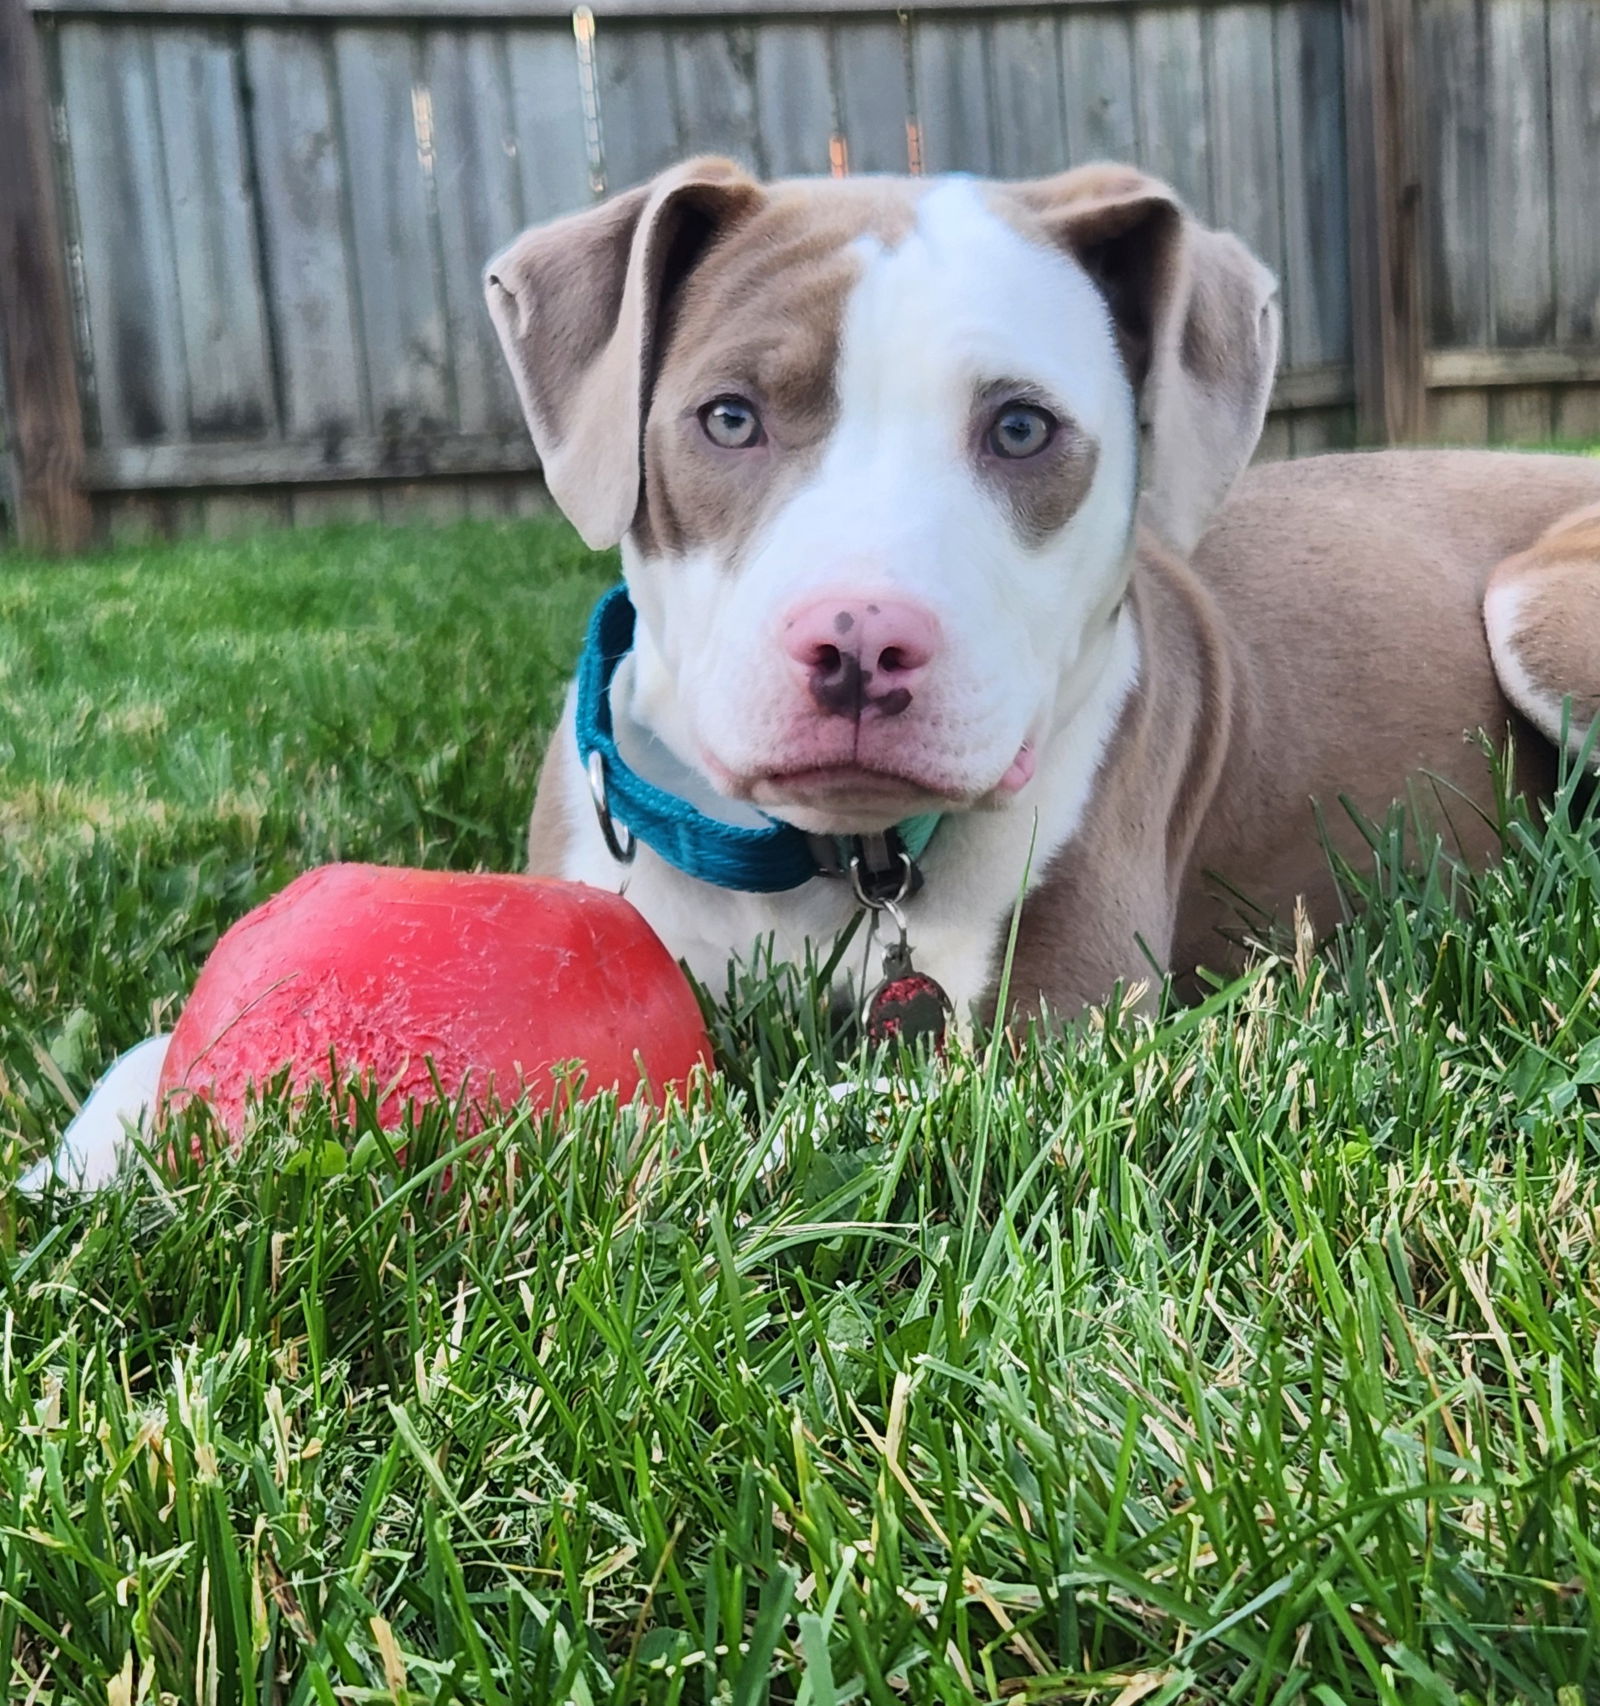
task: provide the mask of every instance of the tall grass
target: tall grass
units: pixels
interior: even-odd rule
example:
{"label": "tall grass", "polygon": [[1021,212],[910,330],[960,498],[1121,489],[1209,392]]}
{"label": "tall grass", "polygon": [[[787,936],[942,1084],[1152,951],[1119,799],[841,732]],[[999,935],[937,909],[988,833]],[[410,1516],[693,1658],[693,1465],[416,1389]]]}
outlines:
{"label": "tall grass", "polygon": [[[1505,862],[1476,877],[1402,867],[1381,836],[1332,952],[1295,951],[1155,1025],[1114,1014],[1076,1035],[908,1064],[876,1091],[877,1061],[833,1053],[824,1002],[806,979],[749,978],[717,1021],[726,1070],[694,1105],[652,1125],[602,1099],[556,1122],[523,1114],[464,1147],[438,1112],[391,1141],[360,1107],[267,1108],[240,1156],[147,1162],[95,1200],[0,1201],[0,1654],[11,1698],[59,1701],[890,1702],[1583,1702],[1599,1699],[1600,1199],[1600,931],[1595,810],[1572,788],[1549,819],[1515,816]],[[194,547],[0,579],[0,728],[7,823],[0,1026],[7,1178],[46,1141],[99,1063],[173,1005],[219,927],[297,867],[333,856],[512,865],[538,748],[588,599],[606,571],[549,528],[263,542],[246,554]],[[113,598],[129,606],[112,643],[80,645]]]}

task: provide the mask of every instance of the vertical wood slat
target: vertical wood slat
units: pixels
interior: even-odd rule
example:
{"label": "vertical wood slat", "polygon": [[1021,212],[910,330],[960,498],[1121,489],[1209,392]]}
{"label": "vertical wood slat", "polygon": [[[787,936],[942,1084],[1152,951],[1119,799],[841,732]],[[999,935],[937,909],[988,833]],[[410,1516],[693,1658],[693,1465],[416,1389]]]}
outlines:
{"label": "vertical wood slat", "polygon": [[[511,28],[504,37],[513,142],[521,191],[520,222],[533,223],[576,210],[590,203],[591,193],[577,52],[571,28],[543,25]],[[509,231],[491,247],[491,253],[516,233]],[[614,178],[611,189],[625,187]]]}
{"label": "vertical wood slat", "polygon": [[1411,0],[1345,0],[1347,146],[1349,165],[1350,251],[1358,431],[1365,440],[1406,443],[1425,435],[1427,405],[1423,371],[1420,145],[1416,110]]}
{"label": "vertical wood slat", "polygon": [[1600,222],[1595,205],[1600,184],[1600,8],[1591,0],[1549,0],[1550,88],[1553,162],[1552,213],[1556,222],[1555,253],[1556,338],[1563,343],[1600,341]]}
{"label": "vertical wood slat", "polygon": [[1482,46],[1482,0],[1426,0],[1420,18],[1420,62],[1424,77],[1422,95],[1429,146],[1426,194],[1429,252],[1428,333],[1434,347],[1486,345],[1489,340],[1487,103]]}
{"label": "vertical wood slat", "polygon": [[1490,265],[1491,342],[1498,347],[1533,345],[1548,341],[1554,332],[1555,314],[1552,268],[1549,131],[1549,85],[1544,0],[1487,0],[1485,19],[1489,137],[1488,230]]}
{"label": "vertical wood slat", "polygon": [[177,301],[176,263],[150,50],[152,25],[75,19],[60,27],[61,83],[68,117],[67,144],[79,213],[84,286],[97,401],[98,431],[90,435],[103,444],[144,443],[183,434],[188,426],[189,402]]}
{"label": "vertical wood slat", "polygon": [[1136,11],[1133,21],[1139,164],[1174,186],[1201,218],[1211,220],[1213,199],[1204,78],[1205,72],[1204,17],[1198,9]]}
{"label": "vertical wood slat", "polygon": [[1118,12],[1067,11],[1057,21],[1063,72],[1063,96],[1070,162],[1077,165],[1099,160],[1134,160],[1138,154],[1132,17]]}
{"label": "vertical wood slat", "polygon": [[917,120],[919,125],[924,169],[931,174],[956,171],[989,174],[995,170],[991,118],[996,107],[990,90],[988,26],[978,21],[916,20],[912,24],[912,59]]}
{"label": "vertical wood slat", "polygon": [[614,193],[638,184],[682,157],[671,39],[663,28],[632,24],[601,27],[594,37],[599,106],[608,191]]}
{"label": "vertical wood slat", "polygon": [[283,384],[283,424],[287,437],[335,440],[370,427],[346,231],[346,187],[325,34],[294,25],[252,25],[244,33],[245,68],[252,93],[252,123],[264,253]]}
{"label": "vertical wood slat", "polygon": [[500,34],[487,29],[438,29],[425,39],[425,77],[430,96],[433,137],[433,166],[442,268],[446,337],[455,370],[455,425],[464,432],[485,432],[513,427],[520,417],[513,387],[484,306],[481,277],[485,261],[510,241],[522,224],[515,141],[511,128]]}
{"label": "vertical wood slat", "polygon": [[754,46],[756,95],[763,169],[775,176],[825,173],[830,168],[829,147],[834,128],[828,36],[824,26],[775,20],[756,31]]}
{"label": "vertical wood slat", "polygon": [[990,84],[996,108],[993,123],[994,170],[1005,178],[1047,176],[1066,169],[1071,162],[1063,101],[1061,50],[1056,17],[1047,12],[998,19],[990,25]]}
{"label": "vertical wood slat", "polygon": [[750,170],[761,170],[754,73],[753,32],[747,28],[702,25],[675,30],[671,39],[680,121],[679,141],[683,154],[715,153],[731,157]]}
{"label": "vertical wood slat", "polygon": [[1349,225],[1344,136],[1344,100],[1341,29],[1338,6],[1328,0],[1293,0],[1276,14],[1276,43],[1279,133],[1284,191],[1285,345],[1288,364],[1308,366],[1346,365],[1351,359]]}
{"label": "vertical wood slat", "polygon": [[1216,224],[1236,233],[1278,276],[1287,295],[1294,283],[1286,278],[1283,188],[1280,176],[1281,139],[1277,106],[1273,8],[1252,0],[1244,4],[1224,4],[1211,13],[1206,43],[1208,141],[1214,186],[1211,216]]}
{"label": "vertical wood slat", "polygon": [[0,157],[8,163],[0,175],[0,383],[8,384],[7,445],[15,472],[12,499],[19,538],[29,549],[64,552],[80,549],[89,539],[93,514],[81,487],[84,439],[72,341],[72,317],[56,203],[43,65],[34,22],[22,0],[0,0]]}
{"label": "vertical wood slat", "polygon": [[899,22],[840,20],[832,25],[838,121],[847,144],[850,171],[904,173],[909,167],[908,121],[909,117],[904,28]]}
{"label": "vertical wood slat", "polygon": [[453,382],[436,258],[433,211],[434,125],[430,90],[419,79],[416,38],[410,30],[358,25],[334,29],[333,53],[345,168],[352,186],[347,215],[371,419],[377,432],[389,439],[436,434],[451,423]]}
{"label": "vertical wood slat", "polygon": [[236,38],[230,27],[204,25],[165,27],[154,33],[152,51],[166,194],[172,223],[178,315],[189,408],[187,428],[195,438],[248,438],[271,433],[278,425],[272,370],[267,304],[256,237],[244,119],[240,104]]}

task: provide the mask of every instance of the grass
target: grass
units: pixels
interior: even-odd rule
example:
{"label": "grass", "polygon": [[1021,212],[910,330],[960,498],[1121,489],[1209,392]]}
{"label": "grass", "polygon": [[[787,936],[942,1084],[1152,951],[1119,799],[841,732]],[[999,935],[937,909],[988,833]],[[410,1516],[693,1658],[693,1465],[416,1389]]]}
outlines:
{"label": "grass", "polygon": [[[1155,1027],[1110,1016],[1072,1044],[1030,1042],[910,1068],[889,1095],[828,1090],[870,1067],[829,1055],[804,981],[751,980],[718,1026],[725,1072],[696,1107],[652,1128],[602,1102],[558,1122],[516,1117],[466,1155],[434,1113],[406,1135],[406,1162],[359,1111],[268,1109],[237,1161],[141,1169],[94,1201],[0,1199],[0,1655],[9,1701],[866,1703],[871,1702],[1586,1702],[1600,1699],[1600,1022],[1600,836],[1573,801],[1548,823],[1514,820],[1506,862],[1473,880],[1399,871],[1380,840],[1363,905],[1332,955],[1295,954]],[[61,570],[13,561],[0,572],[0,1180],[45,1146],[102,1063],[171,1012],[219,929],[301,867],[333,857],[515,866],[539,748],[588,602],[609,571],[550,525],[413,534],[369,531],[121,553]]]}

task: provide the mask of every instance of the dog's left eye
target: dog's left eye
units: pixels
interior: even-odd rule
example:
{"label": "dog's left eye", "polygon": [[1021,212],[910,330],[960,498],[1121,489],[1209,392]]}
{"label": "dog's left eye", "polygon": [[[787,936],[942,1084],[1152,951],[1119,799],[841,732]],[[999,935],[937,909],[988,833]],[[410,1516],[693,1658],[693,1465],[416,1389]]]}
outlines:
{"label": "dog's left eye", "polygon": [[731,449],[748,448],[760,442],[762,435],[761,421],[753,405],[743,398],[728,396],[716,399],[704,406],[699,413],[700,422],[707,437],[720,447]]}
{"label": "dog's left eye", "polygon": [[1056,421],[1048,412],[1036,406],[1012,402],[999,411],[988,434],[988,446],[996,455],[1010,459],[1022,459],[1036,455],[1047,446],[1054,434]]}

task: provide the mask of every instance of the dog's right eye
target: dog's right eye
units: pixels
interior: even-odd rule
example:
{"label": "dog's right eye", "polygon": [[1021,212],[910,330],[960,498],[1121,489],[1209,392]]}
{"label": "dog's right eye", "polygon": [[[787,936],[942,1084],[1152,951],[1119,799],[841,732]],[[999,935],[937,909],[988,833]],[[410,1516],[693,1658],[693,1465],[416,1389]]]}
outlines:
{"label": "dog's right eye", "polygon": [[761,441],[763,434],[761,421],[752,403],[740,397],[728,396],[715,399],[700,410],[699,418],[706,436],[721,448],[742,449],[752,447]]}

